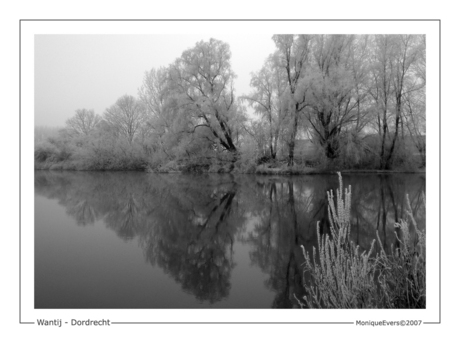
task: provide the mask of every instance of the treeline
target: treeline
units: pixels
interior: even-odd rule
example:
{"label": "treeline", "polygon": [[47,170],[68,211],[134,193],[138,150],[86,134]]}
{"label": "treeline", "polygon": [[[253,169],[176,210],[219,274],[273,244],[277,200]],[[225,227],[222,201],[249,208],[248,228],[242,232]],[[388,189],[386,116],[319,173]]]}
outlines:
{"label": "treeline", "polygon": [[265,172],[270,169],[280,172],[304,171],[313,166],[317,169],[339,168],[344,169],[417,169],[425,166],[425,35],[273,35],[276,50],[269,55],[261,69],[251,75],[251,93],[236,97],[234,86],[235,73],[231,69],[230,45],[215,39],[198,42],[168,66],[146,71],[137,96],[123,95],[101,115],[87,109],[78,109],[58,134],[35,144],[35,168],[53,168],[87,170],[124,170],[185,171],[204,170],[214,172]]}

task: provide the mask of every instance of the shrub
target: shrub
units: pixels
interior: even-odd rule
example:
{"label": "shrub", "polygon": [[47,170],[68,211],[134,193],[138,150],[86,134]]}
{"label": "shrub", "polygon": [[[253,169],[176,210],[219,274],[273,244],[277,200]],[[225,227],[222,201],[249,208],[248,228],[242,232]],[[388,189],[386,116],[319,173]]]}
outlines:
{"label": "shrub", "polygon": [[176,161],[172,160],[174,161],[170,161],[163,166],[162,165],[159,169],[159,172],[167,173],[173,171],[179,171],[179,166]]}
{"label": "shrub", "polygon": [[52,144],[47,142],[42,142],[44,143],[38,144],[35,148],[34,155],[35,161],[40,162],[45,162],[48,160],[54,159],[55,156],[59,154],[59,152],[57,148],[53,145]]}
{"label": "shrub", "polygon": [[425,236],[418,229],[409,206],[408,215],[415,228],[415,237],[411,237],[407,221],[403,220],[396,224],[401,234],[396,234],[399,247],[392,247],[390,254],[386,254],[377,234],[380,251],[373,256],[375,240],[371,244],[369,251],[362,250],[351,241],[350,234],[351,186],[343,192],[342,178],[338,172],[340,185],[336,192],[337,199],[335,204],[332,190],[327,192],[328,200],[328,213],[330,225],[331,236],[325,234],[321,235],[319,229],[319,222],[317,227],[318,243],[317,251],[313,248],[312,257],[302,248],[305,260],[304,273],[309,276],[309,280],[305,282],[306,295],[301,300],[297,299],[301,307],[318,308],[425,308],[426,294],[425,261]]}
{"label": "shrub", "polygon": [[416,170],[420,163],[420,158],[417,158],[411,150],[407,143],[402,142],[398,140],[398,144],[396,148],[394,153],[392,167],[399,170],[405,171],[409,171]]}
{"label": "shrub", "polygon": [[242,163],[241,161],[237,161],[235,164],[235,171],[240,173],[249,174],[254,174],[256,171],[257,167],[254,161],[249,161],[246,163]]}
{"label": "shrub", "polygon": [[256,156],[255,151],[252,150],[247,147],[243,149],[239,157],[234,164],[234,171],[240,173],[244,173],[251,174],[256,172],[257,165],[256,162]]}
{"label": "shrub", "polygon": [[149,158],[148,166],[150,171],[158,171],[161,167],[164,164],[168,161],[166,156],[163,156],[159,153],[153,153]]}
{"label": "shrub", "polygon": [[79,149],[75,157],[81,169],[88,170],[145,170],[148,166],[148,161],[141,146],[136,143],[130,144],[127,142],[120,140],[108,141],[98,140]]}

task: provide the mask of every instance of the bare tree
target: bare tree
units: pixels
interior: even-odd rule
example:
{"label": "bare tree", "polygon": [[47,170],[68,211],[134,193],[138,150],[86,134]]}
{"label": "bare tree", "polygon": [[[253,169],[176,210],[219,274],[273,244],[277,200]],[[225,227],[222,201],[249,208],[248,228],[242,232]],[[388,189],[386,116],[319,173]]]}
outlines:
{"label": "bare tree", "polygon": [[404,107],[402,112],[403,114],[403,120],[413,143],[419,154],[421,160],[421,164],[425,166],[426,158],[426,105],[425,98],[426,100],[425,87],[403,94],[404,100],[403,99]]}
{"label": "bare tree", "polygon": [[67,128],[70,133],[78,135],[87,135],[91,133],[95,128],[101,120],[100,116],[94,113],[94,110],[78,109],[73,117],[67,120],[66,123]]}
{"label": "bare tree", "polygon": [[388,155],[385,162],[385,169],[389,169],[391,164],[398,136],[399,126],[403,129],[403,120],[402,116],[403,104],[403,96],[414,89],[409,89],[410,82],[408,82],[412,67],[419,56],[419,47],[416,41],[418,36],[412,35],[398,35],[396,40],[395,53],[394,59],[392,59],[394,74],[393,82],[395,105],[395,130]]}
{"label": "bare tree", "polygon": [[292,166],[294,162],[294,157],[295,141],[299,125],[300,115],[303,112],[307,105],[305,94],[299,95],[298,88],[300,81],[304,76],[308,62],[311,40],[310,35],[274,35],[273,39],[279,52],[277,53],[279,66],[284,69],[287,80],[287,109],[290,122],[289,128],[288,151],[289,149],[288,165]]}
{"label": "bare tree", "polygon": [[133,96],[128,95],[124,95],[117,100],[115,104],[105,110],[104,117],[105,121],[119,134],[126,137],[126,138],[131,145],[136,135],[140,130],[142,125],[145,123],[146,115],[146,108],[144,104]]}
{"label": "bare tree", "polygon": [[284,110],[282,104],[283,100],[282,97],[286,90],[287,83],[284,75],[284,71],[278,66],[275,55],[270,55],[265,62],[264,66],[256,73],[252,73],[251,86],[255,89],[251,94],[241,97],[245,100],[248,101],[257,114],[261,114],[261,119],[268,122],[268,142],[271,158],[276,159],[279,139],[282,128],[286,121],[287,111]]}
{"label": "bare tree", "polygon": [[150,71],[146,71],[144,75],[143,83],[138,92],[140,100],[141,100],[147,105],[148,109],[149,115],[156,116],[161,116],[164,108],[167,96],[167,86],[168,78],[167,80],[168,72],[166,68],[162,67],[163,68],[156,69],[152,68]]}
{"label": "bare tree", "polygon": [[369,111],[371,107],[370,105],[368,89],[370,64],[370,52],[369,35],[359,35],[354,37],[354,41],[350,48],[350,60],[351,70],[353,77],[354,85],[353,96],[356,100],[357,106],[355,133],[358,134],[364,129],[369,122]]}
{"label": "bare tree", "polygon": [[[403,111],[405,95],[410,93],[424,86],[424,73],[421,78],[416,62],[422,56],[423,46],[421,36],[411,35],[378,35],[374,37],[375,44],[373,60],[372,77],[372,81],[369,91],[375,103],[376,113],[377,129],[380,139],[380,168],[385,169],[390,169],[398,139],[403,128]],[[421,82],[413,81],[418,78]]]}

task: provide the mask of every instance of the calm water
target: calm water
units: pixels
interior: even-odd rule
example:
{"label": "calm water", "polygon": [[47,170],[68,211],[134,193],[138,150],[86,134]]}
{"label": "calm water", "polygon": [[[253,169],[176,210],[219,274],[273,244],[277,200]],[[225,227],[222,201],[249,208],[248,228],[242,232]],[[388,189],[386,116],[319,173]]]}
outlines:
{"label": "calm water", "polygon": [[[302,296],[302,244],[310,251],[316,242],[316,225],[319,220],[321,232],[328,232],[326,190],[338,188],[338,177],[332,176],[275,177],[247,175],[157,175],[129,172],[51,172],[35,171],[35,308],[296,308],[295,295]],[[407,209],[406,194],[408,195],[420,229],[425,230],[425,215],[422,198],[425,188],[425,175],[362,175],[344,176],[344,185],[352,185],[352,237],[361,247],[369,247],[378,231],[385,248],[395,244],[394,223],[402,217]]]}

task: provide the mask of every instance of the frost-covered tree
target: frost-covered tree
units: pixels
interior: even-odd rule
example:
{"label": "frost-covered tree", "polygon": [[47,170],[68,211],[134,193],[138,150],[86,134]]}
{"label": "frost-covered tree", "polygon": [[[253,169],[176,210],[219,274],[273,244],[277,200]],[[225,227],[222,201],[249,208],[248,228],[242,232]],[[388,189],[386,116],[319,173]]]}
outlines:
{"label": "frost-covered tree", "polygon": [[114,105],[106,109],[104,115],[104,119],[111,128],[118,134],[126,138],[131,145],[136,135],[140,130],[143,125],[145,125],[146,115],[146,108],[144,104],[133,96],[125,95],[119,98]]}
{"label": "frost-covered tree", "polygon": [[94,130],[101,120],[101,118],[99,115],[95,114],[94,110],[79,109],[75,111],[75,115],[71,118],[66,121],[66,128],[68,133],[79,135],[83,135],[87,136]]}
{"label": "frost-covered tree", "polygon": [[229,44],[212,38],[208,42],[200,41],[194,47],[187,50],[170,67],[171,92],[175,94],[177,105],[181,112],[187,119],[187,129],[190,134],[194,134],[197,130],[201,131],[205,130],[211,134],[213,139],[220,147],[236,156],[237,150],[236,136],[238,127],[244,118],[237,104],[233,83],[235,75],[231,68],[230,60],[231,56]]}
{"label": "frost-covered tree", "polygon": [[274,35],[273,38],[277,48],[277,65],[284,70],[284,74],[287,81],[287,89],[285,103],[285,107],[287,112],[289,124],[288,125],[288,165],[292,166],[294,162],[294,156],[295,142],[300,120],[300,116],[307,106],[305,92],[299,92],[299,83],[305,76],[308,63],[311,41],[311,36],[307,35]]}
{"label": "frost-covered tree", "polygon": [[375,104],[375,125],[380,141],[380,168],[385,169],[391,168],[392,163],[398,142],[402,132],[403,122],[404,99],[411,93],[424,87],[425,81],[424,72],[420,71],[421,64],[416,63],[419,59],[424,60],[424,37],[416,35],[375,35],[373,39],[373,49],[371,74],[372,80],[369,90]]}
{"label": "frost-covered tree", "polygon": [[287,112],[283,107],[283,96],[287,89],[287,80],[284,76],[285,71],[281,69],[277,62],[277,57],[274,55],[270,55],[265,62],[263,67],[257,73],[252,73],[250,86],[255,90],[242,98],[247,101],[254,110],[256,114],[260,115],[260,120],[267,124],[267,142],[264,142],[268,145],[271,158],[276,159],[279,139],[283,129],[286,124]]}
{"label": "frost-covered tree", "polygon": [[315,137],[323,148],[328,159],[338,158],[340,143],[340,136],[344,129],[351,123],[357,120],[358,99],[354,92],[356,86],[353,74],[353,67],[350,56],[351,46],[353,42],[353,36],[341,35],[316,35],[313,50],[313,62],[307,73],[301,81],[299,87],[305,95],[309,111],[308,119]]}

